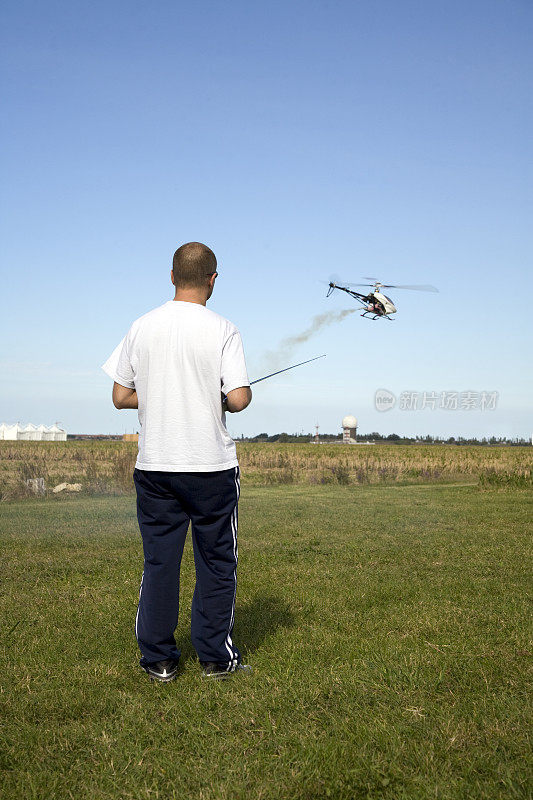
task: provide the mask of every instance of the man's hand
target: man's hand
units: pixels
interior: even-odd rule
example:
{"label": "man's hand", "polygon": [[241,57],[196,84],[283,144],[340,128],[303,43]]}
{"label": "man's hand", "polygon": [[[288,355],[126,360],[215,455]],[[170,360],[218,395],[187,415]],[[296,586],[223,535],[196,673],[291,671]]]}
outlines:
{"label": "man's hand", "polygon": [[112,396],[114,406],[118,409],[138,409],[138,400],[136,390],[134,389],[127,388],[115,382],[114,381]]}
{"label": "man's hand", "polygon": [[223,402],[223,409],[228,411],[231,413],[236,413],[242,411],[250,404],[252,397],[252,392],[249,386],[240,387],[230,391]]}

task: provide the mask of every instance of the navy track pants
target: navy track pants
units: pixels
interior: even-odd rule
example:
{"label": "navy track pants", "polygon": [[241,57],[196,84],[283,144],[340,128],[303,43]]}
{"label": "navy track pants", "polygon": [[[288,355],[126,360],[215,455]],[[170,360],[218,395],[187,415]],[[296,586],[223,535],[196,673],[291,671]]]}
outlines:
{"label": "navy track pants", "polygon": [[143,542],[144,567],[135,626],[135,633],[142,656],[141,665],[168,659],[179,659],[174,633],[178,622],[180,565],[188,527],[191,522],[196,578],[196,584],[192,602],[191,629],[192,642],[200,660],[224,665],[231,671],[240,661],[240,655],[232,640],[236,591],[238,502],[240,487],[239,467],[223,471],[187,473],[147,471],[135,469],[134,478],[137,494],[137,515]]}

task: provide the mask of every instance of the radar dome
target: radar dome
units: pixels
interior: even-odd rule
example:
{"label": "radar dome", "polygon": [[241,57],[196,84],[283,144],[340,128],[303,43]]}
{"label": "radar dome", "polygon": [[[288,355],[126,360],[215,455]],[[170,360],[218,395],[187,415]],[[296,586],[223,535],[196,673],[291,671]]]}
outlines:
{"label": "radar dome", "polygon": [[357,419],[352,415],[348,415],[343,418],[342,423],[342,427],[345,428],[351,428],[349,429],[357,428]]}

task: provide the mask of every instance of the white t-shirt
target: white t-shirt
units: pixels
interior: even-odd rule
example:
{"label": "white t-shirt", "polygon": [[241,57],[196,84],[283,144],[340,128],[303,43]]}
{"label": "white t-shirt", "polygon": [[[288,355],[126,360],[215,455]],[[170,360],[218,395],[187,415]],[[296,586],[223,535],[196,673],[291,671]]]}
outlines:
{"label": "white t-shirt", "polygon": [[153,471],[189,472],[223,471],[238,465],[235,445],[226,428],[221,395],[249,384],[241,337],[237,328],[230,322],[200,304],[171,300],[136,320],[125,337],[102,367],[114,381],[137,392],[140,429],[137,469]]}

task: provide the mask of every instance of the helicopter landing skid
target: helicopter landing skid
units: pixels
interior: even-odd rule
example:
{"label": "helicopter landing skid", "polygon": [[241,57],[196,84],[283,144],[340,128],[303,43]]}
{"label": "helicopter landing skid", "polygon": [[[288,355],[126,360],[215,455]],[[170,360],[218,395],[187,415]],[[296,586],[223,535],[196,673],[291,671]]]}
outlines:
{"label": "helicopter landing skid", "polygon": [[364,312],[361,316],[361,317],[368,318],[374,321],[380,318],[386,318],[390,321],[393,321],[391,317],[390,317],[386,314],[377,314],[371,317],[369,317],[366,315],[372,312]]}

